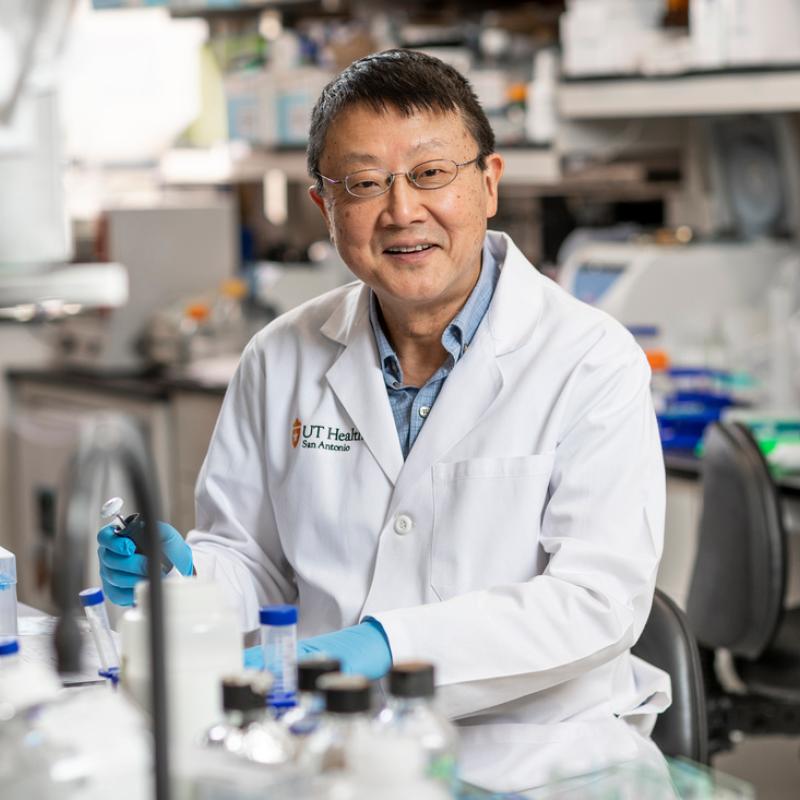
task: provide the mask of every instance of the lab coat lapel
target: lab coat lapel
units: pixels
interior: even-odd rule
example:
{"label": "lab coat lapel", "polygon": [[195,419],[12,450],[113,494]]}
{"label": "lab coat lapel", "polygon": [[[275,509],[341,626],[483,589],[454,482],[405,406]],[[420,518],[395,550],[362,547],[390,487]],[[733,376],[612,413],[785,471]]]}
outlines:
{"label": "lab coat lapel", "polygon": [[495,355],[492,338],[486,325],[482,325],[472,343],[446,380],[439,396],[408,455],[397,482],[389,514],[393,514],[407,490],[411,489],[423,474],[427,471],[473,429],[487,411],[502,388],[503,380]]}
{"label": "lab coat lapel", "polygon": [[361,291],[342,303],[322,328],[322,333],[346,346],[326,374],[328,383],[363,438],[364,442],[390,481],[394,484],[403,464],[403,457],[379,361],[373,333],[368,316],[368,289],[362,286]]}

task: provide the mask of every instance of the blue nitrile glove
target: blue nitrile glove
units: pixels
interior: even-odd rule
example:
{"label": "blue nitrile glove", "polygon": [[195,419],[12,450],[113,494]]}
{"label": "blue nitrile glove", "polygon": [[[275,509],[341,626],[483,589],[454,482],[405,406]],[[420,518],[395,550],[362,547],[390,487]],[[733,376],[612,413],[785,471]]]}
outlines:
{"label": "blue nitrile glove", "polygon": [[337,631],[298,641],[298,659],[313,654],[323,653],[341,661],[343,672],[359,674],[373,680],[383,677],[392,666],[392,654],[388,639],[380,623],[372,618],[368,618],[360,624]]}
{"label": "blue nitrile glove", "polygon": [[[97,535],[100,566],[100,574],[105,595],[114,603],[121,606],[131,606],[134,602],[134,586],[147,576],[147,560],[145,556],[135,552],[135,544],[131,539],[115,534],[113,525],[108,525],[100,530]],[[158,529],[164,553],[182,575],[191,575],[193,571],[192,550],[175,528],[164,522],[158,522]]]}

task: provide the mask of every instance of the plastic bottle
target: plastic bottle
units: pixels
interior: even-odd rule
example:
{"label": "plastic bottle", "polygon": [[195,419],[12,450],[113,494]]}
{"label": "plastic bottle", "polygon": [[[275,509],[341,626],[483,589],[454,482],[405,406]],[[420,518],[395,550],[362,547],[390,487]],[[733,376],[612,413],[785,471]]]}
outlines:
{"label": "plastic bottle", "polygon": [[16,636],[18,631],[17,626],[16,567],[15,554],[0,546],[0,636]]}
{"label": "plastic bottle", "polygon": [[427,755],[429,775],[438,779],[448,786],[453,786],[456,776],[457,735],[454,727],[447,718],[436,709],[432,701],[435,693],[435,675],[433,665],[423,662],[396,663],[389,675],[389,699],[386,707],[379,714],[376,720],[376,727],[380,730],[408,736],[419,742]]}
{"label": "plastic bottle", "polygon": [[324,696],[325,710],[317,728],[308,738],[301,756],[305,766],[318,773],[325,773],[344,769],[346,764],[346,752],[349,745],[357,736],[370,734],[373,729],[371,687],[369,681],[363,676],[331,673],[318,678],[317,686]]}
{"label": "plastic bottle", "polygon": [[[226,602],[217,584],[211,580],[195,577],[186,577],[179,581],[164,580],[161,587],[164,592],[167,695],[169,706],[169,728],[172,744],[178,749],[193,746],[212,724],[223,716],[219,688],[222,677],[242,669],[242,641],[238,617]],[[148,629],[149,583],[141,582],[135,588],[136,606],[124,613],[120,627],[121,641],[121,683],[127,694],[144,710],[149,711],[150,699],[150,663]]]}
{"label": "plastic bottle", "polygon": [[306,658],[298,664],[298,688],[297,705],[290,710],[280,720],[292,736],[305,738],[315,731],[319,724],[325,709],[325,703],[323,695],[318,689],[317,684],[318,679],[324,675],[341,671],[341,661],[322,655],[315,657]]}
{"label": "plastic bottle", "polygon": [[104,602],[104,595],[100,587],[91,587],[79,592],[80,601],[88,620],[100,663],[100,668],[103,674],[119,668],[119,658],[115,642],[113,638],[106,608]]}
{"label": "plastic bottle", "polygon": [[272,677],[266,673],[252,670],[246,670],[222,679],[222,701],[225,715],[224,720],[213,725],[206,733],[204,743],[207,747],[218,748],[252,762],[273,766],[288,764],[294,756],[295,746],[287,730],[267,714],[266,699],[273,682]]}
{"label": "plastic bottle", "polygon": [[296,704],[297,672],[297,607],[290,605],[263,606],[260,610],[260,620],[262,631],[262,643],[265,669],[273,675],[274,683],[268,697],[269,705],[277,716]]}

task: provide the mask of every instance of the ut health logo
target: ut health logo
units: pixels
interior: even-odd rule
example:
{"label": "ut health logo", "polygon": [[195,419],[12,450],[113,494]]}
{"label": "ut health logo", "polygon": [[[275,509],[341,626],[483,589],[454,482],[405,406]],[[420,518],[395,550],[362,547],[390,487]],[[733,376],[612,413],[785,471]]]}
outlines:
{"label": "ut health logo", "polygon": [[297,417],[292,424],[291,433],[291,445],[294,450],[299,446],[306,449],[317,449],[341,452],[348,452],[351,448],[350,442],[361,442],[363,437],[357,429],[343,430],[337,426],[328,426],[316,424],[305,424]]}

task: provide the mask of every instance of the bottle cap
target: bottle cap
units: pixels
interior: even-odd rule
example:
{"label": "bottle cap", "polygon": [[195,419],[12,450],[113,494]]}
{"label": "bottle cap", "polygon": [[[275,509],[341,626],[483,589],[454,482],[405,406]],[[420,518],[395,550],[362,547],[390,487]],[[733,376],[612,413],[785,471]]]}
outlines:
{"label": "bottle cap", "polygon": [[0,639],[0,656],[8,656],[19,652],[19,643],[16,637],[4,637]]}
{"label": "bottle cap", "polygon": [[81,591],[79,594],[80,602],[83,607],[95,606],[104,602],[104,596],[101,587],[91,587]]}
{"label": "bottle cap", "polygon": [[341,664],[340,660],[322,655],[306,658],[298,663],[298,690],[302,692],[317,692],[317,680],[324,675],[341,671]]}
{"label": "bottle cap", "polygon": [[408,698],[429,697],[433,696],[435,691],[434,668],[432,664],[425,662],[405,662],[396,664],[391,670],[389,677],[389,693],[396,697]]}
{"label": "bottle cap", "polygon": [[285,626],[296,624],[298,619],[298,614],[296,606],[290,605],[275,605],[261,607],[260,612],[260,622],[262,625]]}
{"label": "bottle cap", "polygon": [[358,675],[349,675],[338,672],[324,675],[318,679],[317,689],[324,694],[326,711],[337,713],[358,713],[368,711],[371,706],[371,687],[369,682],[365,677]]}
{"label": "bottle cap", "polygon": [[222,685],[223,707],[225,711],[247,711],[260,710],[266,708],[266,699],[273,682],[272,677],[267,673],[251,670],[245,670],[239,673],[222,678]]}

